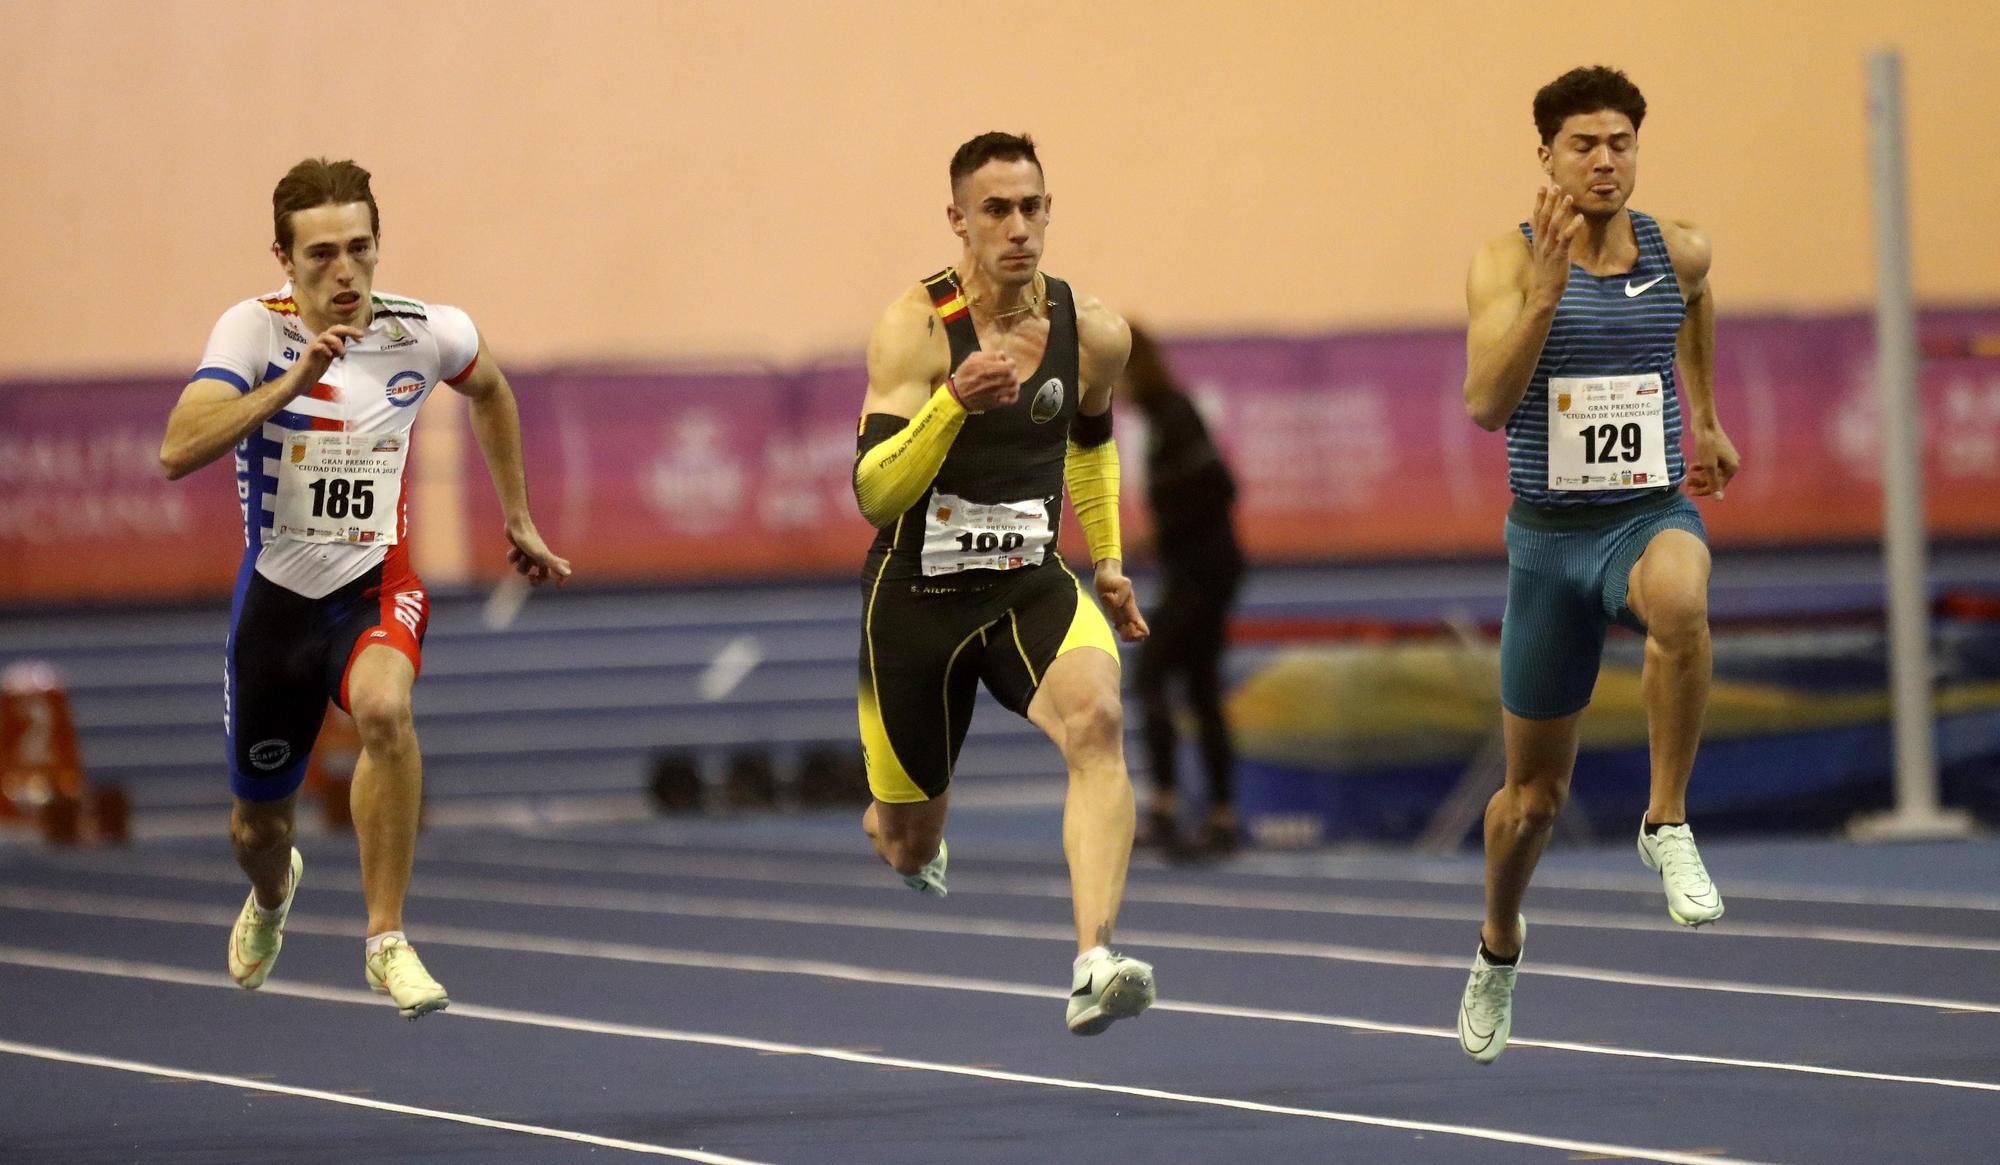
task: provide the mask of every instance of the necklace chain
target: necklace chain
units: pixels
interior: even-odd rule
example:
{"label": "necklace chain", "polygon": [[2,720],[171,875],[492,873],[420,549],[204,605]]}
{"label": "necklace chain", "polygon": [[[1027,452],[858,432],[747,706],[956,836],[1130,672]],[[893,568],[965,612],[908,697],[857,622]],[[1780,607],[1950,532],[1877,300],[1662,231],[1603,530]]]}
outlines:
{"label": "necklace chain", "polygon": [[[989,314],[992,320],[998,321],[1033,312],[1046,302],[1045,284],[1041,275],[1037,273],[1035,280],[1035,290],[1031,292],[1026,303],[1019,307]],[[982,301],[978,297],[968,294],[968,306],[980,306]]]}

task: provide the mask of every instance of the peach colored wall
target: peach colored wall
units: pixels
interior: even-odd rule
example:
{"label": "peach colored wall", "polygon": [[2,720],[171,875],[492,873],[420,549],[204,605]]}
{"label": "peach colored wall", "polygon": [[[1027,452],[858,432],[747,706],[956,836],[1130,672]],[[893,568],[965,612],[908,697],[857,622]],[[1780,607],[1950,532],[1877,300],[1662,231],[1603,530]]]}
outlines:
{"label": "peach colored wall", "polygon": [[1717,240],[1716,290],[1724,309],[1852,307],[1871,295],[1861,57],[1870,46],[1900,44],[1908,67],[1917,289],[1928,303],[2000,301],[1999,7],[1990,0],[1588,4],[1169,2],[866,3],[187,2],[0,0],[0,223],[0,375],[187,369],[220,309],[279,280],[268,256],[268,190],[304,154],[352,155],[374,170],[385,213],[383,288],[467,307],[508,362],[742,356],[789,361],[856,350],[877,310],[902,284],[955,257],[943,220],[945,162],[957,142],[986,128],[1028,129],[1041,140],[1056,207],[1048,267],[1167,331],[1312,330],[1458,319],[1464,263],[1477,242],[1525,213],[1536,177],[1528,103],[1534,87],[1575,63],[1624,66],[1650,98],[1637,206],[1704,222]]}

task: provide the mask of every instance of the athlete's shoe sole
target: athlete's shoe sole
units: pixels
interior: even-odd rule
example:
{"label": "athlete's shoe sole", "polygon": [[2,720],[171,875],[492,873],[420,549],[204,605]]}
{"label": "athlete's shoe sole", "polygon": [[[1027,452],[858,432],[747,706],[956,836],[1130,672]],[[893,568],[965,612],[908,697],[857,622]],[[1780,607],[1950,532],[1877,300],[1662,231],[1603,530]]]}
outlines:
{"label": "athlete's shoe sole", "polygon": [[241,987],[254,990],[264,983],[273,969],[282,948],[284,923],[294,900],[302,876],[303,864],[302,854],[294,846],[290,859],[290,881],[286,897],[278,909],[279,915],[273,925],[277,931],[271,950],[254,962],[243,957],[245,932],[259,924],[254,889],[249,894],[242,912],[231,931],[226,965],[232,978]]}
{"label": "athlete's shoe sole", "polygon": [[1102,1033],[1116,1020],[1134,1018],[1146,1010],[1156,999],[1157,990],[1153,967],[1139,960],[1113,954],[1095,959],[1078,972],[1066,1021],[1070,1031],[1078,1036],[1091,1036]]}

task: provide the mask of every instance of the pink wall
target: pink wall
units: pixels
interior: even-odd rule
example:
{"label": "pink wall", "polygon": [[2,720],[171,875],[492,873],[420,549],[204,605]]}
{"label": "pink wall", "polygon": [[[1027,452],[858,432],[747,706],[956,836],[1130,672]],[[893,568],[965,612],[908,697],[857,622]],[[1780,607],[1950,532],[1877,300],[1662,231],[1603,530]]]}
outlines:
{"label": "pink wall", "polygon": [[1021,2],[989,9],[935,3],[429,2],[6,0],[0,4],[0,213],[9,241],[0,272],[0,375],[178,372],[191,366],[222,307],[279,279],[267,254],[269,187],[306,152],[356,157],[375,170],[386,216],[382,287],[468,307],[509,364],[730,355],[784,361],[857,350],[876,311],[906,282],[953,259],[943,169],[956,143],[989,127],[1037,133],[1056,199],[1048,266],[1165,332],[1306,331],[1458,321],[1464,265],[1478,241],[1522,217],[1537,177],[1527,105],[1535,87],[1571,65],[1600,60],[1625,66],[1651,98],[1637,206],[1704,222],[1717,240],[1716,292],[1724,311],[1850,309],[1871,294],[1861,57],[1873,45],[1899,43],[1908,61],[1917,288],[1928,303],[1999,303],[2000,77],[1992,0],[1865,4],[1807,2],[1594,4],[1553,17],[1544,4]]}

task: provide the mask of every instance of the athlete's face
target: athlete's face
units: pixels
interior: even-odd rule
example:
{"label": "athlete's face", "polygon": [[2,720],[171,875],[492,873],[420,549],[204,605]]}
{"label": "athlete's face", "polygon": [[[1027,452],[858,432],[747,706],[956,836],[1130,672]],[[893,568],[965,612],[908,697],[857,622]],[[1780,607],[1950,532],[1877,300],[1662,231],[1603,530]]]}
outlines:
{"label": "athlete's face", "polygon": [[377,243],[366,202],[324,205],[291,213],[294,242],[289,253],[273,247],[290,281],[303,321],[316,332],[334,325],[364,326],[369,318],[373,274],[378,260]]}
{"label": "athlete's face", "polygon": [[1034,279],[1042,252],[1051,204],[1039,166],[1025,159],[1006,161],[991,161],[960,181],[947,214],[953,231],[964,241],[976,267],[997,286],[1024,286]]}
{"label": "athlete's face", "polygon": [[1608,218],[1624,208],[1636,181],[1638,145],[1637,132],[1626,114],[1607,110],[1568,117],[1551,143],[1538,151],[1546,175],[1571,198],[1577,211],[1590,218]]}

